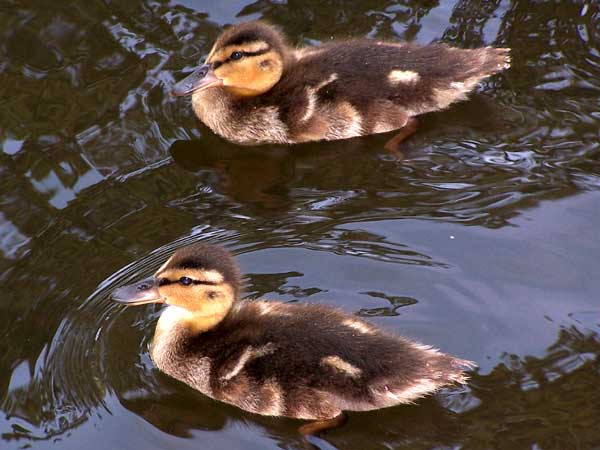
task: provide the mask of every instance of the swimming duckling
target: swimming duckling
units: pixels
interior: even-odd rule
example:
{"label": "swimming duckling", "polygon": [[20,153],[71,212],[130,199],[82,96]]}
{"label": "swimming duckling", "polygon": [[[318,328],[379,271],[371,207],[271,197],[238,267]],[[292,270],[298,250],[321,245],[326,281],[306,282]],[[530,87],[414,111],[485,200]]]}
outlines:
{"label": "swimming duckling", "polygon": [[357,39],[336,41],[318,46],[293,49],[286,44],[284,37],[276,28],[264,22],[254,21],[234,26],[223,32],[214,45],[204,64],[174,87],[172,94],[178,96],[192,95],[192,105],[197,117],[216,133],[238,144],[297,143],[310,141],[343,139],[402,129],[397,142],[416,130],[415,116],[442,109],[459,100],[464,100],[482,79],[509,67],[509,48],[458,49],[439,43],[423,46],[405,42],[386,42],[367,39]]}
{"label": "swimming duckling", "polygon": [[162,303],[169,305],[162,313],[158,321],[150,353],[152,360],[161,371],[211,397],[253,413],[319,421],[300,428],[303,433],[312,433],[341,423],[344,411],[367,411],[411,402],[448,384],[465,382],[466,376],[462,369],[472,367],[473,363],[444,354],[432,348],[378,329],[369,323],[330,307],[311,304],[289,304],[272,301],[240,299],[240,272],[231,254],[221,247],[199,244],[194,244],[176,251],[150,279],[115,290],[112,297],[115,301],[131,305]]}

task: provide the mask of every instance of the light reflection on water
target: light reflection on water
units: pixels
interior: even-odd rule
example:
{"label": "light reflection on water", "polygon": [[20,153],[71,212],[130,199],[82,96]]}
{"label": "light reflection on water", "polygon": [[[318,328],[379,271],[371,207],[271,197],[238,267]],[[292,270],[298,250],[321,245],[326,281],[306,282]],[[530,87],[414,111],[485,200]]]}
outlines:
{"label": "light reflection on water", "polygon": [[[448,390],[407,407],[351,415],[348,425],[327,434],[321,448],[499,448],[590,449],[600,447],[598,390],[600,353],[597,263],[600,253],[597,236],[600,165],[598,98],[600,94],[599,7],[593,2],[536,3],[527,1],[365,2],[229,2],[214,6],[198,1],[103,4],[18,4],[3,16],[0,118],[0,278],[3,288],[0,332],[1,440],[7,448],[39,447],[84,448],[303,448],[295,421],[254,416],[211,400],[156,372],[147,351],[159,307],[125,309],[108,301],[115,286],[150,274],[175,249],[199,239],[226,245],[237,254],[245,274],[245,295],[329,304],[360,315],[379,325],[479,363],[468,387]],[[387,136],[294,147],[240,148],[222,141],[198,124],[185,100],[170,98],[169,86],[204,57],[224,24],[263,17],[283,27],[293,43],[315,43],[350,35],[429,42],[440,39],[460,47],[511,45],[514,67],[484,83],[470,101],[423,118],[419,132],[404,145],[405,160],[398,162],[381,151]]]}

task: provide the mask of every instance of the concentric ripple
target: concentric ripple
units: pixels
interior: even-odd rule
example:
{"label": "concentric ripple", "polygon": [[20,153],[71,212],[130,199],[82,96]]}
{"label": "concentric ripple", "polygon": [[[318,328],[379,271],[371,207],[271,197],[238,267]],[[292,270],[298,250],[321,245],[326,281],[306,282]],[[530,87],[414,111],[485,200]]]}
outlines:
{"label": "concentric ripple", "polygon": [[[330,433],[322,448],[489,448],[600,449],[598,282],[598,191],[600,187],[600,7],[597,1],[455,1],[219,2],[186,1],[42,2],[32,0],[1,8],[0,51],[0,341],[0,448],[78,448],[225,449],[303,448],[294,422],[253,416],[215,402],[157,372],[147,353],[159,307],[126,308],[109,301],[113,288],[151,274],[174,249],[199,240],[225,244],[236,253],[245,274],[246,295],[329,304],[368,318],[374,324],[479,362],[468,388],[449,390],[411,406],[351,416],[348,427]],[[240,147],[225,142],[197,122],[186,99],[173,99],[169,88],[202,61],[226,23],[257,18],[267,19],[288,32],[291,44],[316,44],[350,36],[421,42],[443,41],[458,47],[511,46],[512,68],[485,81],[468,101],[420,118],[419,131],[402,145],[403,160],[382,150],[390,135],[301,146]]]}

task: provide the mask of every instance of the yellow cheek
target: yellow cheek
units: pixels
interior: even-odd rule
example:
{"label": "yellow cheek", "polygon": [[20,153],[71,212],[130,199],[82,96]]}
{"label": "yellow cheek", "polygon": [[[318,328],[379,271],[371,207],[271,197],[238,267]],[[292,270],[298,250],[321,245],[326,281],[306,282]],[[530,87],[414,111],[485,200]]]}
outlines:
{"label": "yellow cheek", "polygon": [[253,66],[248,59],[243,61],[232,63],[228,63],[220,67],[215,71],[215,75],[223,80],[224,86],[250,87],[251,84],[256,74]]}
{"label": "yellow cheek", "polygon": [[[282,65],[280,61],[271,56],[261,55],[261,57],[243,59],[238,62],[228,63],[221,66],[215,70],[215,75],[223,80],[223,84],[231,91],[243,95],[259,95],[271,89],[279,80],[282,74]],[[261,65],[266,59],[270,63]]]}
{"label": "yellow cheek", "polygon": [[217,301],[219,300],[213,301],[209,300],[207,301],[202,301],[199,307],[196,311],[200,313],[205,316],[221,315],[221,314],[225,309],[229,309],[230,305],[229,302]]}
{"label": "yellow cheek", "polygon": [[193,305],[194,301],[192,300],[195,296],[190,287],[185,287],[178,284],[172,284],[158,289],[159,291],[164,298],[166,299],[165,303],[169,305],[173,305],[182,307],[190,310]]}
{"label": "yellow cheek", "polygon": [[[225,309],[229,309],[234,300],[234,296],[233,292],[229,286],[214,287],[201,285],[195,286],[183,286],[176,284],[161,287],[161,294],[166,300],[166,304],[180,307],[192,312],[204,315],[212,315],[219,314]],[[215,291],[220,294],[213,299],[209,299],[208,294],[211,291]]]}

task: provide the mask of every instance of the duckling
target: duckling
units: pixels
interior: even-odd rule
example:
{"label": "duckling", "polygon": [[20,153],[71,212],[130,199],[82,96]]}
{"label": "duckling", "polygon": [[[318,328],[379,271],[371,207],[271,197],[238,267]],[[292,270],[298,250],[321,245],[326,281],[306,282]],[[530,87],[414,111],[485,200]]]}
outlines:
{"label": "duckling", "polygon": [[416,130],[415,116],[446,108],[454,102],[465,99],[481,80],[510,66],[509,48],[457,49],[441,43],[422,46],[414,43],[377,41],[369,39],[355,39],[336,41],[318,46],[294,49],[287,45],[284,36],[273,26],[260,20],[234,26],[224,31],[216,41],[205,62],[197,70],[174,86],[172,94],[176,96],[192,96],[193,109],[198,118],[216,133],[230,141],[240,144],[299,143],[311,141],[344,139],[400,129],[398,142]]}
{"label": "duckling", "polygon": [[150,279],[116,289],[112,297],[115,301],[130,305],[161,303],[168,305],[159,317],[150,351],[151,358],[161,371],[212,398],[258,414],[317,421],[300,428],[301,433],[309,434],[343,423],[344,411],[367,411],[411,402],[448,384],[465,382],[467,377],[463,369],[473,367],[473,363],[444,354],[432,348],[379,329],[367,322],[328,306],[311,304],[290,304],[273,301],[240,299],[240,272],[231,254],[222,247],[194,244],[176,251]]}

